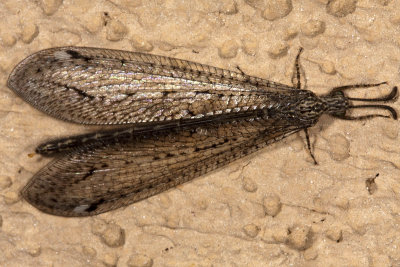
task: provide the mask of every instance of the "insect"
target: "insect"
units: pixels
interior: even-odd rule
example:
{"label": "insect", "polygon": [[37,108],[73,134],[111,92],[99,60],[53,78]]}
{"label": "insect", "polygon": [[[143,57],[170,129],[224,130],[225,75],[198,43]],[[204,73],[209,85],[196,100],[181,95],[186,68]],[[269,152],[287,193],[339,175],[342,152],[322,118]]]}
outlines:
{"label": "insect", "polygon": [[[353,105],[353,101],[383,102],[396,99],[397,86],[386,96],[370,99],[346,97],[345,91],[354,88],[378,86],[382,84],[363,84],[335,87],[325,96],[316,96],[312,91],[300,89],[299,53],[296,59],[294,80],[296,85],[290,86],[236,72],[178,59],[141,53],[85,47],[60,47],[40,51],[31,55],[18,64],[9,76],[8,85],[14,92],[34,107],[55,118],[81,124],[107,125],[112,128],[92,133],[52,140],[38,146],[36,152],[45,156],[52,156],[54,160],[37,172],[22,190],[21,195],[36,208],[46,213],[62,216],[84,216],[95,215],[122,207],[147,198],[209,172],[302,130],[306,133],[307,146],[313,159],[307,128],[314,126],[323,113],[342,119],[355,120],[377,117],[390,117],[397,119],[397,112],[390,106],[377,104]],[[373,114],[353,117],[346,113],[355,108],[383,109],[389,115]]]}

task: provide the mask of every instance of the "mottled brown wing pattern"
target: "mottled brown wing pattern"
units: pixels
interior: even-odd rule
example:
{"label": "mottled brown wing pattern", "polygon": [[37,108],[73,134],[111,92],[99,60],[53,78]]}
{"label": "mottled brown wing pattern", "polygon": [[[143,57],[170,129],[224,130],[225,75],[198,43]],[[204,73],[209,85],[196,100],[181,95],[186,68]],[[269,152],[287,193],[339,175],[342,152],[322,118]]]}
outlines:
{"label": "mottled brown wing pattern", "polygon": [[[222,166],[298,131],[305,130],[307,146],[313,159],[307,128],[314,126],[323,113],[342,119],[357,120],[378,117],[397,118],[397,112],[390,106],[371,103],[365,105],[355,104],[351,101],[372,102],[384,102],[396,99],[398,89],[394,87],[388,95],[376,98],[352,98],[345,95],[345,90],[378,86],[385,83],[348,85],[334,88],[326,95],[320,97],[307,90],[301,90],[298,81],[296,88],[235,72],[183,60],[140,53],[103,49],[79,47],[62,47],[40,51],[28,57],[15,67],[8,80],[8,86],[32,106],[54,117],[75,123],[107,125],[133,124],[124,129],[105,130],[95,133],[58,139],[37,146],[36,152],[57,157],[36,174],[22,191],[23,197],[40,210],[50,214],[64,216],[85,216],[98,214],[130,204],[169,189]],[[351,117],[346,111],[357,108],[378,109],[390,112],[390,116],[377,113]],[[300,69],[299,64],[300,50],[296,60],[296,78],[300,82]]]}
{"label": "mottled brown wing pattern", "polygon": [[79,47],[60,47],[40,51],[24,59],[11,73],[7,85],[26,101],[38,109],[54,117],[68,121],[85,124],[122,124],[197,118],[228,113],[262,109],[268,106],[277,105],[277,98],[292,91],[292,87],[239,73],[193,62],[155,55],[115,50]]}
{"label": "mottled brown wing pattern", "polygon": [[46,213],[62,216],[86,216],[98,214],[122,207],[169,189],[218,168],[302,129],[295,125],[289,125],[285,122],[259,119],[236,121],[228,123],[213,124],[182,130],[170,130],[153,134],[147,134],[136,136],[110,144],[101,142],[79,148],[57,158],[42,169],[35,175],[22,191],[23,197],[34,206]]}

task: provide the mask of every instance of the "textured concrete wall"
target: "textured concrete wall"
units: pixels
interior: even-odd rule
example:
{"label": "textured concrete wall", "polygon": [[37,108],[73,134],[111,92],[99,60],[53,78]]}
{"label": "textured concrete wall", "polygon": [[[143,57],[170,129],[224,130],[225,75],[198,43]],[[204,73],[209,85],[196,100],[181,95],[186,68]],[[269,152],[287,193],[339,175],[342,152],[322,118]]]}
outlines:
{"label": "textured concrete wall", "polygon": [[[7,76],[18,62],[32,53],[45,48],[68,45],[101,47],[145,52],[185,59],[233,70],[238,66],[247,74],[291,85],[294,60],[299,48],[303,46],[302,65],[307,80],[306,88],[320,95],[327,92],[333,87],[348,84],[388,81],[389,86],[354,91],[356,97],[373,97],[387,93],[393,85],[400,85],[400,0],[324,0],[304,1],[230,0],[214,1],[152,0],[148,1],[108,0],[89,1],[81,0],[1,0],[0,8],[0,266],[295,266],[400,266],[400,166],[399,125],[397,121],[381,118],[365,121],[343,121],[324,117],[310,131],[313,150],[320,165],[314,166],[305,147],[304,133],[300,133],[216,171],[174,189],[122,209],[88,218],[63,218],[43,214],[18,197],[18,192],[49,159],[29,155],[40,142],[51,138],[90,131],[92,128],[60,122],[35,110],[10,91],[6,85]],[[399,109],[399,103],[392,106]]]}

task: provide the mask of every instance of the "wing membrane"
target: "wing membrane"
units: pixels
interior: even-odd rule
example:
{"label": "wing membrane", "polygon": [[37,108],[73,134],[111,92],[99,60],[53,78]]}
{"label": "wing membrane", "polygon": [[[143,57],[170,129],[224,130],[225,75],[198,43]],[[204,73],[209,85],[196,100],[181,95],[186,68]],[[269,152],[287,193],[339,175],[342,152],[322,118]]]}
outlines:
{"label": "wing membrane", "polygon": [[252,110],[279,105],[277,100],[292,92],[291,87],[238,73],[188,61],[166,57],[140,53],[114,50],[79,47],[62,47],[39,51],[19,63],[9,77],[8,86],[25,100],[36,108],[54,117],[68,121],[85,124],[121,124],[151,122],[160,122],[170,120],[200,118],[207,116]]}
{"label": "wing membrane", "polygon": [[42,169],[35,175],[22,191],[23,197],[33,205],[44,212],[61,216],[86,216],[98,214],[130,204],[169,189],[231,162],[250,153],[300,130],[297,126],[284,124],[280,121],[258,119],[254,120],[243,120],[189,128],[183,130],[171,129],[163,132],[134,135],[123,140],[103,141],[79,148],[57,158]]}

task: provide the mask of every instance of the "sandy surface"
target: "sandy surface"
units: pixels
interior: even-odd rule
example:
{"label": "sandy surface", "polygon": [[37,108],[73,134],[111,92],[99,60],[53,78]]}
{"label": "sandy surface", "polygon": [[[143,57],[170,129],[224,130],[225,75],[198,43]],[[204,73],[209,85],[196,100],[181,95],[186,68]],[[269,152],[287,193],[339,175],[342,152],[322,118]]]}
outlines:
{"label": "sandy surface", "polygon": [[[35,110],[12,93],[6,86],[6,79],[15,64],[32,53],[41,49],[66,45],[91,46],[139,51],[181,58],[234,70],[238,65],[247,74],[289,84],[295,56],[300,46],[304,48],[302,65],[306,75],[308,89],[320,94],[328,92],[330,88],[346,84],[388,81],[389,85],[369,90],[358,90],[354,94],[360,97],[383,95],[394,85],[400,85],[399,69],[400,57],[400,0],[338,1],[317,0],[311,1],[224,0],[220,1],[182,0],[150,1],[106,0],[102,1],[70,0],[1,0],[0,5],[0,121],[0,266],[400,266],[400,168],[399,122],[380,118],[362,122],[343,121],[325,117],[310,131],[315,155],[320,164],[314,167],[305,147],[304,134],[298,134],[212,173],[169,191],[128,207],[94,217],[80,219],[56,217],[41,213],[18,197],[18,192],[48,160],[38,156],[28,157],[38,143],[49,138],[87,131],[85,127],[58,121]],[[391,106],[400,111],[400,103]]]}

